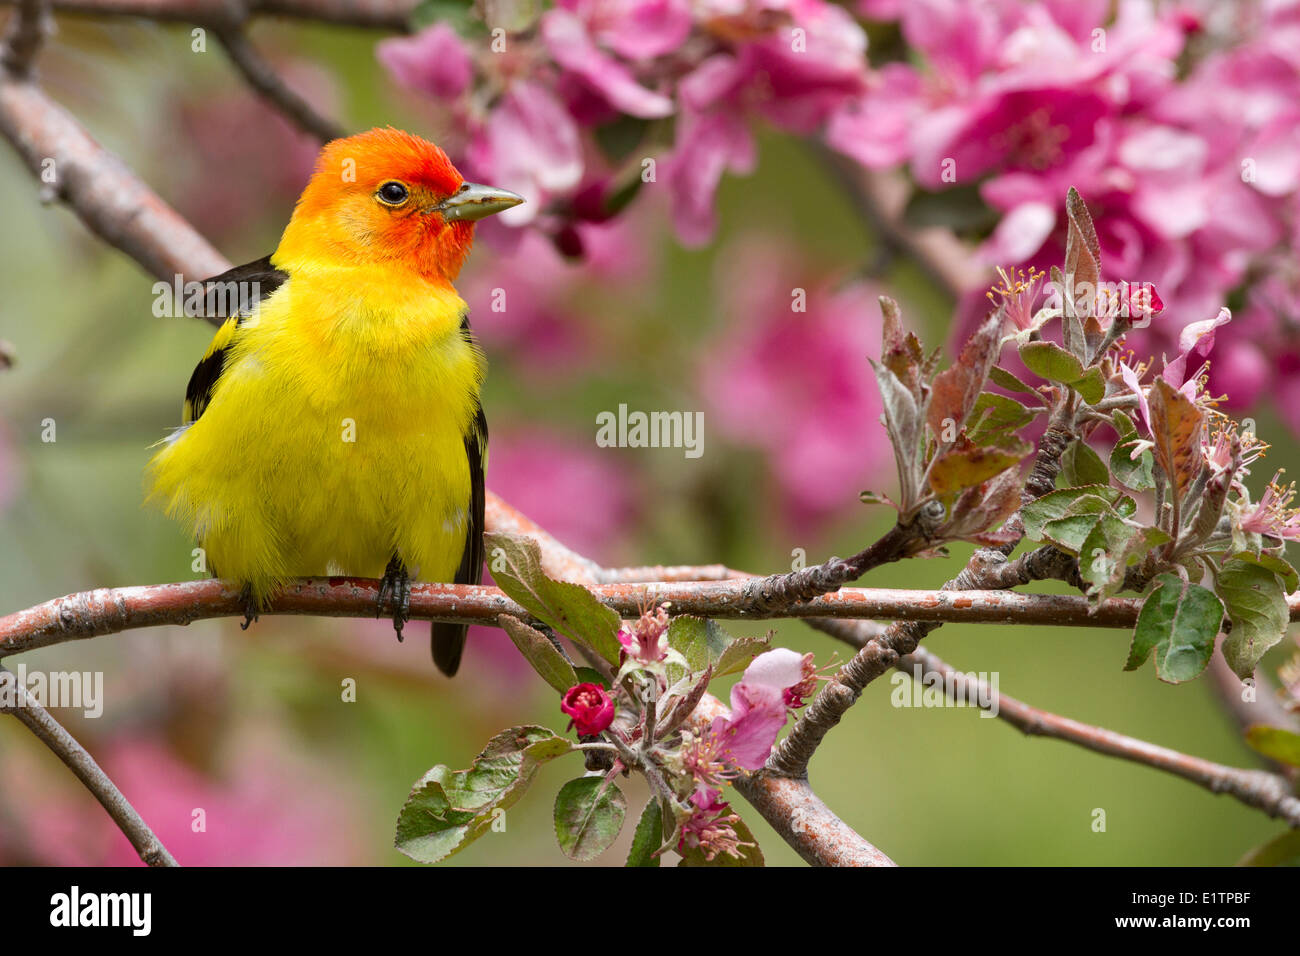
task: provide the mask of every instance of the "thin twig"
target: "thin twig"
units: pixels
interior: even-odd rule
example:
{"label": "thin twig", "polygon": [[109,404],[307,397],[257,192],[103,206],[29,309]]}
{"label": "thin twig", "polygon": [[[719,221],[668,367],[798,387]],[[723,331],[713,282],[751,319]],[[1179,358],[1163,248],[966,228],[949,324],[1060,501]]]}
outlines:
{"label": "thin twig", "polygon": [[345,133],[340,126],[317,111],[307,100],[290,88],[248,39],[242,28],[218,27],[215,31],[219,41],[233,63],[249,84],[273,107],[280,111],[292,122],[322,142],[342,137]]}
{"label": "thin twig", "polygon": [[[939,624],[934,617],[926,621],[902,616],[890,628],[868,640],[817,695],[770,757],[764,771],[786,777],[805,777],[810,759],[826,735],[835,727],[870,682],[885,673],[901,656],[914,650],[921,640]],[[1004,546],[977,549],[962,572],[939,592],[955,605],[996,606],[995,592],[982,589],[1007,585],[1003,568],[1016,544],[1015,539]],[[1052,421],[1039,442],[1038,450],[1022,493],[1022,505],[1051,492],[1063,452],[1072,437],[1072,424],[1062,416]],[[1141,601],[1116,598],[1132,615],[1123,626],[1130,627],[1135,623]],[[1023,535],[1023,524],[1019,510],[1003,526],[1014,535]],[[1103,601],[1095,613],[1115,613],[1122,605]],[[1041,599],[1046,595],[1013,595],[1017,598]],[[1072,596],[1054,596],[1069,601],[1088,601]],[[846,617],[850,615],[818,613],[818,617]],[[792,614],[801,609],[797,606],[786,613]],[[819,600],[829,602],[838,595]]]}
{"label": "thin twig", "polygon": [[983,271],[964,244],[950,230],[939,228],[915,230],[904,221],[904,212],[912,190],[901,174],[869,170],[820,142],[810,141],[809,146],[823,167],[842,188],[858,215],[868,224],[888,255],[899,254],[911,259],[952,301],[959,301],[966,291],[979,286],[983,280]]}
{"label": "thin twig", "polygon": [[1070,742],[1096,752],[1158,769],[1190,781],[1215,793],[1225,793],[1272,816],[1281,818],[1293,827],[1300,827],[1300,798],[1292,793],[1285,777],[1260,770],[1248,770],[1226,766],[1035,708],[1004,694],[996,693],[984,682],[961,673],[925,649],[918,649],[896,661],[898,669],[910,674],[920,666],[922,675],[935,674],[941,677],[950,696],[969,701],[989,702],[988,709],[1027,734],[1048,737]]}
{"label": "thin twig", "polygon": [[133,176],[119,159],[95,142],[75,119],[34,84],[0,73],[0,129],[40,182],[48,174],[55,179],[44,188],[46,196],[63,200],[91,231],[138,262],[150,274],[169,283],[179,274],[198,279],[223,272],[230,265],[215,249],[159,197]]}
{"label": "thin twig", "polygon": [[101,804],[138,853],[142,861],[151,866],[178,866],[177,862],[121,792],[84,748],[23,687],[12,672],[0,665],[0,681],[8,682],[9,690],[4,696],[13,695],[15,703],[11,706],[0,705],[0,711],[13,714],[65,763]]}
{"label": "thin twig", "polygon": [[12,76],[22,78],[30,76],[36,55],[50,29],[48,9],[44,0],[19,0],[16,11],[11,18],[0,57],[0,66]]}
{"label": "thin twig", "polygon": [[[272,16],[317,21],[340,26],[371,28],[402,32],[411,30],[411,15],[417,5],[417,0],[243,0],[239,4],[221,0],[51,0],[51,6],[59,12],[85,15],[138,17],[158,21],[185,22],[207,26],[218,24],[241,25],[253,17]],[[23,0],[0,0],[0,5],[13,5]]]}

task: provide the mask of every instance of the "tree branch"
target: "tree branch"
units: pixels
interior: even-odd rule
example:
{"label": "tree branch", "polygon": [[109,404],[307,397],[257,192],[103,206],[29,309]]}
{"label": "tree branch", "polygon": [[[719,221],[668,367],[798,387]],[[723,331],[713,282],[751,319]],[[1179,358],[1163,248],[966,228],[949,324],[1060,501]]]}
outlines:
{"label": "tree branch", "polygon": [[49,12],[44,0],[19,0],[16,11],[10,20],[4,41],[3,50],[0,54],[0,67],[11,75],[24,78],[30,75],[35,57],[50,29]]}
{"label": "tree branch", "polygon": [[[60,12],[97,16],[128,16],[160,21],[184,22],[207,26],[220,25],[241,25],[254,17],[269,16],[319,21],[341,26],[370,28],[403,32],[411,30],[410,18],[418,0],[242,0],[236,3],[225,0],[51,0],[51,7]],[[26,0],[0,0],[0,5],[13,5]]]}
{"label": "tree branch", "polygon": [[[1091,614],[1086,598],[1070,595],[1028,594],[995,590],[946,590],[846,589],[785,609],[765,609],[748,596],[743,578],[721,581],[590,584],[587,588],[599,601],[625,617],[636,617],[644,605],[670,602],[672,612],[726,620],[813,619],[894,620],[897,625],[870,639],[860,652],[859,675],[869,673],[871,680],[894,662],[871,656],[891,650],[901,655],[902,639],[890,636],[900,621],[928,630],[944,622],[1076,626],[1129,629],[1134,626],[1142,601],[1120,597],[1103,602]],[[47,646],[129,630],[244,614],[238,585],[217,579],[204,580],[95,590],[67,595],[0,618],[0,658]],[[378,582],[372,579],[333,577],[295,579],[273,594],[264,615],[297,614],[333,617],[372,617],[377,606]],[[497,587],[426,583],[412,585],[410,600],[411,619],[495,626],[500,613],[530,620],[529,613]],[[1287,598],[1293,620],[1300,620],[1299,594]]]}
{"label": "tree branch", "polygon": [[855,210],[872,229],[887,255],[901,255],[911,259],[952,301],[959,301],[966,291],[979,286],[984,278],[984,272],[971,255],[969,249],[951,231],[941,228],[915,230],[903,220],[911,189],[901,174],[866,169],[820,142],[810,144],[814,154],[828,172],[841,186]]}
{"label": "tree branch", "polygon": [[214,31],[230,59],[246,80],[264,99],[296,125],[322,142],[340,138],[345,135],[342,127],[318,112],[307,100],[291,89],[250,42],[242,28],[221,26]]}
{"label": "tree branch", "polygon": [[[937,616],[923,620],[902,617],[882,633],[871,637],[818,694],[768,760],[765,772],[791,777],[804,777],[816,748],[860,696],[866,685],[887,671],[903,655],[912,652],[928,633],[938,626]],[[937,594],[948,594],[947,600],[963,606],[972,602],[979,606],[994,593],[982,589],[1007,585],[1005,566],[1017,540],[998,547],[977,549],[962,572]],[[1044,433],[1022,493],[1022,506],[1052,491],[1064,449],[1072,438],[1073,423],[1062,413],[1051,421]],[[1019,510],[1005,522],[1004,530],[1023,536],[1023,523]],[[1123,626],[1134,625],[1141,602],[1131,599],[1112,599],[1125,602],[1125,613],[1132,615]],[[1096,614],[1117,612],[1121,606],[1107,601],[1096,609]],[[1040,600],[1044,595],[1005,595],[1009,598]],[[1083,598],[1069,597],[1061,600],[1088,602]],[[849,617],[844,614],[830,615],[817,616]],[[1059,612],[1067,613],[1063,604]]]}
{"label": "tree branch", "polygon": [[13,673],[0,664],[0,682],[6,683],[15,700],[14,705],[7,707],[0,704],[0,711],[13,714],[59,757],[101,804],[138,853],[142,861],[151,866],[178,866],[177,862],[132,806],[85,749],[21,686]]}
{"label": "tree branch", "polygon": [[959,696],[965,700],[990,700],[990,711],[1027,734],[1063,740],[1099,753],[1158,769],[1190,781],[1215,793],[1225,793],[1248,805],[1285,820],[1291,827],[1300,827],[1300,798],[1293,794],[1285,777],[1264,771],[1233,768],[1035,708],[1004,694],[996,694],[982,681],[971,679],[926,650],[920,648],[896,661],[898,669],[910,674],[919,666],[924,674],[936,674],[943,678],[949,696]]}

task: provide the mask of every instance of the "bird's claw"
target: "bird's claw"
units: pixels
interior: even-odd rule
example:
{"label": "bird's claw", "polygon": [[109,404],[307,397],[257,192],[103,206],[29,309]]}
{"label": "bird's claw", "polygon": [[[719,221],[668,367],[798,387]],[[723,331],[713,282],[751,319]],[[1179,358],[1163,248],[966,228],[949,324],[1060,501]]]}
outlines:
{"label": "bird's claw", "polygon": [[245,618],[241,625],[241,630],[247,630],[250,625],[259,619],[259,605],[253,593],[251,586],[245,585],[241,591],[241,600]]}
{"label": "bird's claw", "polygon": [[398,557],[394,556],[388,564],[380,584],[376,617],[382,616],[386,599],[391,599],[393,627],[400,642],[403,638],[403,626],[409,619],[410,593],[410,580],[408,571]]}

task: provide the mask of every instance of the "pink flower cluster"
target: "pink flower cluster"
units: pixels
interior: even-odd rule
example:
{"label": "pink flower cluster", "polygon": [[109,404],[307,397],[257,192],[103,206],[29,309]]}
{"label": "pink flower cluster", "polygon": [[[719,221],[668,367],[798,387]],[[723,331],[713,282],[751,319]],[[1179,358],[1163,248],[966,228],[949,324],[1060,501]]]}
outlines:
{"label": "pink flower cluster", "polygon": [[[1219,346],[1210,387],[1241,407],[1270,392],[1295,430],[1300,427],[1300,282],[1300,118],[1300,4],[1287,0],[1232,6],[1201,0],[859,0],[852,13],[826,0],[560,0],[538,15],[515,13],[503,36],[438,24],[413,37],[384,41],[378,55],[398,83],[442,103],[470,175],[516,188],[531,201],[502,215],[505,226],[530,225],[571,251],[580,225],[605,221],[619,210],[649,161],[683,243],[703,244],[714,232],[714,195],[721,176],[754,167],[756,120],[799,136],[817,137],[869,169],[906,168],[919,188],[938,193],[964,187],[998,217],[979,252],[990,264],[1043,266],[1058,261],[1065,233],[1061,199],[1072,184],[1085,196],[1096,220],[1107,273],[1157,287],[1168,306],[1163,318],[1131,342],[1141,352],[1172,348],[1183,325],[1212,316],[1224,300],[1245,302]],[[868,63],[866,21],[895,21],[898,29]],[[963,304],[967,318],[984,312],[979,290]],[[605,134],[632,135],[621,153]]]}
{"label": "pink flower cluster", "polygon": [[[475,178],[507,184],[530,201],[500,216],[506,226],[536,225],[557,239],[574,221],[601,221],[609,216],[612,196],[631,176],[666,187],[679,237],[688,245],[706,242],[714,229],[713,195],[725,172],[745,173],[755,165],[755,145],[749,121],[759,116],[789,132],[815,134],[838,108],[867,89],[866,33],[847,11],[824,0],[559,0],[534,22],[513,22],[512,32],[494,37],[485,30],[460,35],[448,24],[437,24],[414,36],[381,42],[377,55],[399,85],[443,102],[462,140],[463,169]],[[623,118],[643,124],[639,150],[620,166],[598,144],[596,130]],[[672,116],[671,139],[660,121]],[[655,160],[652,175],[643,162]]]}
{"label": "pink flower cluster", "polygon": [[[1250,291],[1242,319],[1225,331],[1211,373],[1211,389],[1241,408],[1272,387],[1283,387],[1300,363],[1300,338],[1288,330],[1300,314],[1300,276],[1293,254],[1300,234],[1300,5],[1289,1],[1240,6],[1205,3],[1091,0],[910,0],[905,5],[862,0],[863,16],[898,20],[903,40],[922,62],[893,63],[873,72],[867,93],[832,117],[826,136],[832,145],[872,169],[905,165],[922,189],[937,191],[970,184],[1001,219],[980,251],[987,262],[1043,266],[1060,260],[1065,231],[1061,198],[1072,185],[1086,198],[1098,227],[1106,273],[1152,284],[1161,291],[1170,317],[1131,342],[1141,352],[1172,348],[1183,325],[1214,315],[1223,301],[1268,274],[1268,282]],[[984,310],[976,294],[966,305],[968,320]],[[1300,411],[1290,412],[1292,426],[1300,431]]]}
{"label": "pink flower cluster", "polygon": [[817,677],[812,654],[801,655],[789,649],[779,648],[761,654],[749,664],[741,679],[730,691],[731,713],[715,718],[702,736],[687,739],[683,745],[682,766],[696,781],[691,800],[695,812],[683,824],[678,849],[699,847],[710,861],[721,852],[738,858],[745,843],[739,841],[732,825],[739,821],[722,798],[721,788],[733,777],[763,768],[791,711],[804,705],[804,699],[814,692]]}

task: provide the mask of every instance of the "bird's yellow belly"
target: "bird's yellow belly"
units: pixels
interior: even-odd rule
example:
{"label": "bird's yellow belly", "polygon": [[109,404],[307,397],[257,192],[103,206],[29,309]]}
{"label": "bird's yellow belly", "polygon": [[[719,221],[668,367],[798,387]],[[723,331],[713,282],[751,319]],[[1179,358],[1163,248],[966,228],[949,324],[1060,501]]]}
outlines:
{"label": "bird's yellow belly", "polygon": [[471,489],[464,435],[477,403],[476,359],[471,349],[440,349],[435,361],[362,364],[350,362],[318,375],[318,365],[276,364],[273,352],[244,354],[227,371],[204,414],[160,451],[153,461],[154,496],[163,498],[172,514],[189,522],[215,573],[249,585],[260,599],[287,578],[308,575],[344,574],[378,578],[395,553],[416,579],[445,582],[453,579],[464,549]]}

